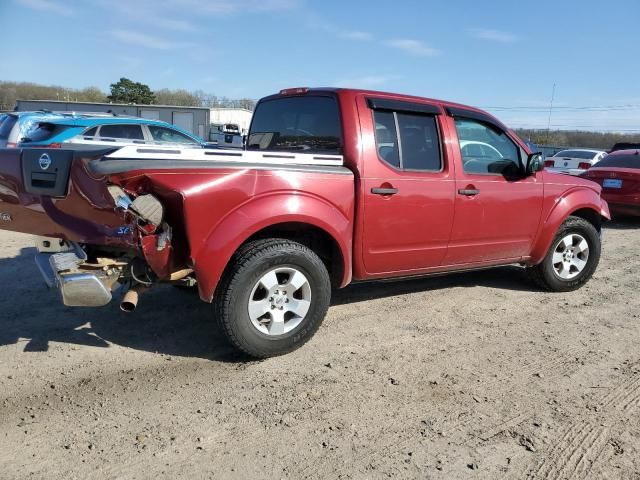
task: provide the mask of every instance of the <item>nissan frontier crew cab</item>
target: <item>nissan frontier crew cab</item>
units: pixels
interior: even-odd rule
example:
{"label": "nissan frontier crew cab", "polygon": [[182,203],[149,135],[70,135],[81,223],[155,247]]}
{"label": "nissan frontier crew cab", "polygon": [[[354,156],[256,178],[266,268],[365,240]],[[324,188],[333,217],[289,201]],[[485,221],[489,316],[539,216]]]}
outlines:
{"label": "nissan frontier crew cab", "polygon": [[126,291],[120,305],[126,312],[135,309],[140,295],[160,282],[197,286],[201,300],[213,303],[212,314],[233,346],[257,358],[287,353],[305,343],[317,331],[329,307],[332,290],[357,281],[419,276],[513,264],[524,266],[539,285],[554,292],[578,289],[591,277],[599,262],[601,223],[610,216],[599,185],[584,179],[544,171],[542,155],[529,152],[523,142],[496,118],[476,108],[425,98],[363,90],[295,88],[258,101],[244,150],[199,150],[170,147],[133,146],[101,151],[76,151],[60,149],[0,149],[0,228],[38,235],[36,261],[48,286],[58,289],[66,306],[100,307],[109,303],[116,288]]}

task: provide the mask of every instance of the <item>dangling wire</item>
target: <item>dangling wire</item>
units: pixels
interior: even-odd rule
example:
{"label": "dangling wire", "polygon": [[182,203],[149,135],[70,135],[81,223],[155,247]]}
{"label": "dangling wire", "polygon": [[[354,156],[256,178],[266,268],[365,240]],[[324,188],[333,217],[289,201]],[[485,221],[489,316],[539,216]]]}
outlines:
{"label": "dangling wire", "polygon": [[[136,282],[146,286],[151,286],[154,284],[150,281],[144,281],[139,279],[136,275],[134,269],[134,264],[133,262],[131,263],[130,272],[132,277]],[[148,275],[147,278],[149,278]]]}

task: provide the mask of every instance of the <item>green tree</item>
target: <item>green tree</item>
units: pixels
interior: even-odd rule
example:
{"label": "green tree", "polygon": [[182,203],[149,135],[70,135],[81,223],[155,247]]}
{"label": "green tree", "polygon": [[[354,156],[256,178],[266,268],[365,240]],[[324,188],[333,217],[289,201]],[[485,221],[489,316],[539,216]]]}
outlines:
{"label": "green tree", "polygon": [[88,87],[80,90],[75,94],[79,101],[88,102],[94,102],[103,103],[107,101],[107,97],[99,88],[95,87]]}
{"label": "green tree", "polygon": [[123,77],[116,83],[110,85],[111,93],[108,97],[109,100],[115,103],[126,103],[147,104],[151,104],[155,102],[155,96],[149,86]]}

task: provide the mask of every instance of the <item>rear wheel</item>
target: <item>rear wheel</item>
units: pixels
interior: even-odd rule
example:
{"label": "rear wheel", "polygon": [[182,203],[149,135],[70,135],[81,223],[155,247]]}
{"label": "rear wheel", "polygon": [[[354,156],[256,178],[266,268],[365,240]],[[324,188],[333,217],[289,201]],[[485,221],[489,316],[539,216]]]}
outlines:
{"label": "rear wheel", "polygon": [[331,286],[329,275],[323,261],[308,247],[293,241],[281,239],[267,239],[248,243],[236,254],[217,291],[215,301],[216,317],[231,344],[253,357],[262,358],[284,354],[302,346],[316,332],[325,316],[330,302]]}
{"label": "rear wheel", "polygon": [[570,216],[559,229],[544,260],[539,264],[529,269],[531,276],[535,282],[543,288],[550,291],[570,291],[580,288],[593,274],[599,262],[601,250],[600,235],[593,225],[582,218]]}

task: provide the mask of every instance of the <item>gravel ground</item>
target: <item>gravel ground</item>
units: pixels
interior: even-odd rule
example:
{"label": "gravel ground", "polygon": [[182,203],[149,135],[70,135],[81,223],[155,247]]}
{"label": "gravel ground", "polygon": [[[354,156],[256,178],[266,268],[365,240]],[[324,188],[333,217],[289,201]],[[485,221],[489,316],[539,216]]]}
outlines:
{"label": "gravel ground", "polygon": [[32,258],[31,238],[0,231],[0,477],[4,479],[169,478],[310,478],[327,479],[350,478],[609,478],[640,479],[640,220],[624,220],[607,226],[602,261],[593,279],[580,291],[564,294],[541,293],[528,283],[519,269],[511,268],[396,283],[361,284],[337,293],[325,322],[312,341],[293,354],[260,362],[248,361],[228,348],[213,324],[210,306],[200,302],[193,292],[161,287],[143,297],[135,314],[121,314],[116,303],[101,309],[65,309],[42,284]]}

